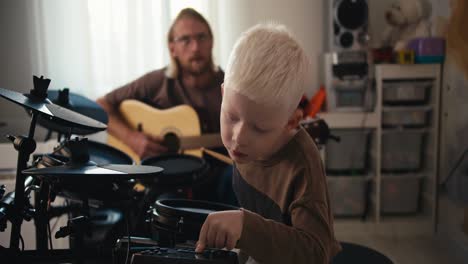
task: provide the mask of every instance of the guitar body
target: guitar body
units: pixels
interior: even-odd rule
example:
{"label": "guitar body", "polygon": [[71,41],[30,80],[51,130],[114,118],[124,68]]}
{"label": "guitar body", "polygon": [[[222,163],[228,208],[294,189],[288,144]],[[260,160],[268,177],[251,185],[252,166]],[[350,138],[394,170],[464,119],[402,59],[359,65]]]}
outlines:
{"label": "guitar body", "polygon": [[[145,134],[164,137],[167,133],[172,133],[180,137],[195,137],[201,135],[200,121],[196,112],[190,105],[181,105],[164,110],[160,110],[139,101],[131,99],[123,101],[119,108],[123,118],[131,128],[136,130],[140,127]],[[133,158],[138,164],[140,161],[140,157],[127,145],[120,140],[108,134],[108,144],[124,152]],[[192,149],[190,150],[184,150],[184,154],[189,154],[202,157],[202,149]]]}

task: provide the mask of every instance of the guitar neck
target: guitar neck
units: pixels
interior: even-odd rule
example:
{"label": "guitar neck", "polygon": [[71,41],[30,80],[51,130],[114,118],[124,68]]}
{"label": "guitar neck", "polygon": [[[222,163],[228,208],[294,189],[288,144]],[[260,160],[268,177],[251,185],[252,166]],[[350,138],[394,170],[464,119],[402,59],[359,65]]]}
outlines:
{"label": "guitar neck", "polygon": [[201,147],[207,148],[211,148],[222,147],[223,145],[220,134],[205,134],[203,135],[197,136],[193,136],[181,137],[180,140],[180,148],[183,149],[190,149],[203,148]]}
{"label": "guitar neck", "polygon": [[202,148],[202,151],[207,154],[217,159],[230,165],[233,165],[233,160],[231,158],[220,153],[215,152],[208,149]]}

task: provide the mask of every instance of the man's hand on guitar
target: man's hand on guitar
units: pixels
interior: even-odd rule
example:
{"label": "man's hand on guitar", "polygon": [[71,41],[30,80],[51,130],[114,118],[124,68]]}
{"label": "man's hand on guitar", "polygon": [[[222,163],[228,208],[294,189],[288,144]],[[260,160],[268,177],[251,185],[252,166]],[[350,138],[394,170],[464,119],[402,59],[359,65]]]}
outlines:
{"label": "man's hand on guitar", "polygon": [[145,135],[144,133],[135,131],[135,133],[132,133],[131,138],[128,139],[131,147],[135,152],[141,159],[160,155],[167,152],[169,150],[163,144],[163,138],[149,135]]}

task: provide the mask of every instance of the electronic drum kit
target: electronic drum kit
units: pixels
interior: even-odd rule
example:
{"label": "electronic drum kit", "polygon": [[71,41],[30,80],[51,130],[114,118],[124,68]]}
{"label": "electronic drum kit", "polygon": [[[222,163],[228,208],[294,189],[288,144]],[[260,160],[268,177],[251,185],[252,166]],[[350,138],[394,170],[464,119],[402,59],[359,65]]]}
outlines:
{"label": "electronic drum kit", "polygon": [[[1,97],[26,109],[32,118],[27,136],[6,135],[18,153],[15,190],[7,193],[3,185],[0,189],[0,232],[4,232],[8,221],[12,224],[9,248],[0,244],[0,259],[7,259],[14,263],[134,263],[237,263],[237,254],[231,250],[207,249],[200,253],[193,252],[202,225],[210,212],[239,209],[231,205],[195,200],[188,196],[181,198],[164,198],[164,194],[176,192],[182,188],[189,188],[202,181],[210,166],[202,158],[181,154],[171,154],[147,158],[137,166],[127,154],[105,144],[89,140],[85,136],[105,130],[108,118],[104,110],[96,103],[82,96],[70,93],[68,89],[47,92],[51,80],[33,76],[34,87],[28,95],[0,88]],[[327,124],[321,119],[301,123],[318,145],[324,145],[329,138],[340,140],[331,135]],[[35,129],[37,124],[49,130],[46,140],[50,139],[53,132],[57,133],[57,144],[51,152],[46,154],[36,153]],[[53,249],[50,219],[68,214],[67,224],[54,233],[55,238],[70,237],[70,249]],[[22,222],[34,219],[36,230],[36,250],[25,250],[21,230]],[[100,226],[110,226],[103,237],[90,243],[90,237],[99,237]],[[52,204],[57,196],[65,198],[66,206],[56,206]],[[31,203],[31,195],[34,191],[34,203]]]}
{"label": "electronic drum kit", "polygon": [[[8,220],[11,224],[10,246],[0,245],[0,259],[7,259],[14,263],[61,263],[65,262],[82,263],[138,263],[161,258],[167,263],[237,263],[237,255],[230,251],[206,249],[202,255],[194,252],[194,244],[204,220],[210,212],[238,209],[229,205],[186,199],[173,199],[155,200],[169,185],[188,186],[202,176],[207,167],[203,160],[184,156],[151,158],[143,165],[135,165],[127,155],[105,144],[89,140],[84,136],[106,130],[107,115],[96,103],[84,97],[71,93],[67,89],[59,91],[47,91],[51,80],[33,76],[34,88],[27,94],[0,88],[1,97],[24,108],[31,116],[29,131],[26,136],[7,135],[18,153],[15,189],[7,193],[4,186],[0,190],[0,232],[5,231]],[[86,246],[86,238],[93,235],[96,215],[96,208],[107,209],[118,209],[117,219],[125,219],[123,231],[115,231],[113,247],[105,252],[94,252]],[[48,140],[53,132],[59,133],[57,145],[49,154],[35,154],[36,144],[34,137],[36,124],[49,129]],[[36,250],[25,250],[21,230],[22,223],[33,219],[36,227]],[[55,234],[51,234],[50,219],[68,213],[67,225],[60,228]],[[52,249],[52,235],[57,238],[70,236],[70,249]],[[52,206],[57,195],[63,197],[68,201],[66,206]],[[31,195],[34,191],[34,203],[31,202]],[[142,183],[143,189],[135,188]],[[137,237],[133,233],[146,237]]]}

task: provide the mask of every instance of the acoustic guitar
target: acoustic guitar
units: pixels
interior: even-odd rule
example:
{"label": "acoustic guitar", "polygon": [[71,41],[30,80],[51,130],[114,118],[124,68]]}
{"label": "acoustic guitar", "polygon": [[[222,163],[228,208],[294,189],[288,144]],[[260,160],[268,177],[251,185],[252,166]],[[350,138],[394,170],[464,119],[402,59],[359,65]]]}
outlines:
{"label": "acoustic guitar", "polygon": [[[132,129],[138,130],[148,135],[159,136],[164,139],[164,145],[169,148],[169,153],[181,153],[193,155],[200,157],[202,156],[202,147],[206,148],[223,147],[220,134],[201,134],[201,130],[199,118],[195,110],[190,105],[181,105],[163,110],[158,109],[139,101],[131,99],[132,100],[124,100],[120,105],[119,110],[123,118]],[[140,163],[140,157],[126,144],[112,135],[108,135],[108,144],[122,151],[130,156],[135,162]]]}

